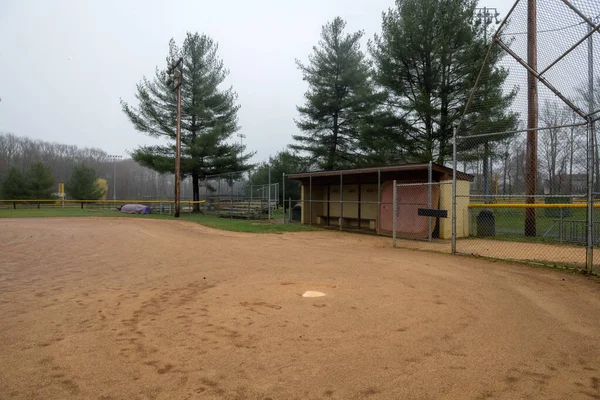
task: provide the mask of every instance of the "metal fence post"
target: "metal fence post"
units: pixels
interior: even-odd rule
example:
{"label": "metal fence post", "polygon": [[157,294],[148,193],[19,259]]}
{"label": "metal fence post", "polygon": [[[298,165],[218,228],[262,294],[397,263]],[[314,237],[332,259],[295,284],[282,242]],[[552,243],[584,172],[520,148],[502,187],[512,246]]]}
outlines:
{"label": "metal fence post", "polygon": [[341,232],[343,229],[343,174],[340,170],[340,195],[339,193],[340,201],[340,209],[339,228]]}
{"label": "metal fence post", "polygon": [[247,208],[247,212],[248,220],[249,218],[254,216],[251,207],[251,201],[252,200],[248,199]]}
{"label": "metal fence post", "polygon": [[587,159],[588,163],[587,196],[587,233],[586,256],[586,267],[588,272],[592,272],[593,268],[593,207],[593,194],[594,172],[594,124],[590,118],[588,121],[588,144]]}
{"label": "metal fence post", "polygon": [[221,180],[219,176],[217,176],[218,181],[217,186],[217,215],[221,216]]}
{"label": "metal fence post", "polygon": [[230,176],[230,215],[230,219],[233,219],[233,184],[234,180],[233,177],[233,173],[231,173]]}
{"label": "metal fence post", "polygon": [[290,196],[288,206],[289,214],[289,218],[288,216],[289,220],[287,221],[291,222],[292,220],[291,207],[291,203],[292,201]]}
{"label": "metal fence post", "polygon": [[283,198],[282,205],[282,213],[283,223],[284,225],[286,221],[285,214],[285,173],[283,173],[282,176],[282,200]]}
{"label": "metal fence post", "polygon": [[205,213],[208,212],[208,176],[205,176]]}
{"label": "metal fence post", "polygon": [[453,161],[452,194],[452,204],[451,239],[451,253],[456,255],[457,249],[457,214],[456,216],[457,208],[457,130],[456,127],[453,131]]}
{"label": "metal fence post", "polygon": [[269,222],[271,222],[271,166],[269,163],[269,192],[267,195],[267,206],[269,210],[268,219],[269,217]]}
{"label": "metal fence post", "polygon": [[563,208],[560,208],[560,213],[559,232],[559,242],[562,243],[563,241]]}
{"label": "metal fence post", "polygon": [[377,191],[378,189],[377,202],[377,233],[379,236],[380,232],[380,228],[381,222],[380,224],[381,196],[381,171],[382,170],[378,169],[377,176],[378,181],[377,186],[378,186]]}
{"label": "metal fence post", "polygon": [[309,225],[312,225],[312,173],[309,177]]}
{"label": "metal fence post", "polygon": [[[433,208],[432,200],[432,161],[429,161],[428,168],[428,208],[431,209]],[[432,218],[430,215],[428,218],[428,241],[431,242],[432,240]]]}
{"label": "metal fence post", "polygon": [[392,244],[395,249],[396,245],[396,239],[397,217],[397,193],[396,180],[393,180],[393,200],[392,198],[393,206],[393,216],[392,214],[393,222],[392,220],[393,225],[392,234],[393,242]]}

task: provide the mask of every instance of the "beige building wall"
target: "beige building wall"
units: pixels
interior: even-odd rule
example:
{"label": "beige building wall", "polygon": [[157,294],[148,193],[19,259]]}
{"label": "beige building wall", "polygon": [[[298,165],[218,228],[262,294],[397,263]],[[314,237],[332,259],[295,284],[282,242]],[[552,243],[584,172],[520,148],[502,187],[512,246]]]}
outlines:
{"label": "beige building wall", "polygon": [[358,218],[358,200],[359,198],[358,185],[343,185],[343,199],[344,203],[343,208],[343,217],[352,218]]}
{"label": "beige building wall", "polygon": [[[461,197],[470,195],[470,182],[459,180],[457,182],[457,203],[456,207],[457,213],[456,224],[457,238],[469,237],[469,226],[470,222],[468,209],[469,201],[469,197]],[[452,235],[452,186],[451,181],[442,181],[443,184],[440,185],[440,209],[444,210],[448,210],[448,218],[440,218],[440,239],[451,239]]]}
{"label": "beige building wall", "polygon": [[377,207],[378,195],[377,184],[362,184],[361,187],[361,217],[364,219],[377,220]]}
{"label": "beige building wall", "polygon": [[[301,185],[301,200],[302,202],[301,219],[302,224],[310,224],[312,216],[312,224],[317,224],[317,217],[326,213],[326,187],[318,186],[312,186],[312,197],[313,203],[309,203],[310,195],[309,185]],[[309,207],[312,207],[312,214],[311,212]]]}
{"label": "beige building wall", "polygon": [[[312,224],[318,224],[317,217],[327,215],[327,191],[330,190],[329,197],[329,225],[339,225],[338,219],[340,216],[340,189],[339,185],[331,185],[330,187],[324,186],[312,187],[312,194],[313,201],[321,200],[321,203],[312,202]],[[357,227],[359,215],[358,211],[359,189],[359,184],[353,184],[349,185],[343,185],[343,208],[344,226],[353,227]],[[360,184],[361,213],[360,213],[363,220],[377,220],[377,184]],[[301,191],[302,201],[304,206],[302,209],[302,223],[309,224],[310,213],[309,202],[309,185],[303,185]],[[368,224],[363,221],[360,228],[367,228]],[[372,204],[364,204],[369,201]],[[321,224],[327,224],[324,220]]]}
{"label": "beige building wall", "polygon": [[[339,191],[340,189],[339,185],[332,185],[330,188],[330,213],[330,217],[340,217],[340,195]],[[332,224],[336,224],[336,221],[332,220],[329,222]],[[326,207],[325,212],[323,215],[326,215]]]}

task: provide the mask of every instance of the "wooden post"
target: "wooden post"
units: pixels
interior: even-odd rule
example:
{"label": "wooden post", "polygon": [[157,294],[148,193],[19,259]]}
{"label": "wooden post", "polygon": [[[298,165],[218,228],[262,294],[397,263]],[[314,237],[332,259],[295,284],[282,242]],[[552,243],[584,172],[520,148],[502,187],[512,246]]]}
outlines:
{"label": "wooden post", "polygon": [[182,84],[181,79],[179,79],[177,91],[177,113],[176,136],[176,146],[175,169],[175,213],[174,217],[178,218],[180,214],[180,159],[181,137],[181,88]]}

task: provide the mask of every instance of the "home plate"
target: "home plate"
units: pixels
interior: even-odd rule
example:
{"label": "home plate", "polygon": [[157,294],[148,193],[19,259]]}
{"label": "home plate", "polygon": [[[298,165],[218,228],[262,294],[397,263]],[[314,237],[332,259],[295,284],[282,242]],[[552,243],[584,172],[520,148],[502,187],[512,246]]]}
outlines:
{"label": "home plate", "polygon": [[325,293],[314,291],[307,291],[301,296],[304,297],[322,297],[326,295]]}

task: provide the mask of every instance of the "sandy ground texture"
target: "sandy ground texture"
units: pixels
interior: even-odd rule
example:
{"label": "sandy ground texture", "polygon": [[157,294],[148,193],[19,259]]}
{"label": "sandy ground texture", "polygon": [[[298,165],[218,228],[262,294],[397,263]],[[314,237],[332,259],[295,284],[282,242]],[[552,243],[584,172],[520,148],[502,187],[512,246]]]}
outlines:
{"label": "sandy ground texture", "polygon": [[[479,259],[390,248],[390,239],[332,232],[309,232],[279,235],[244,234],[216,231],[192,223],[156,220],[73,218],[0,220],[0,399],[317,399],[600,399],[600,284],[584,277],[524,266],[493,263]],[[307,289],[325,293],[326,297],[302,298]]]}

